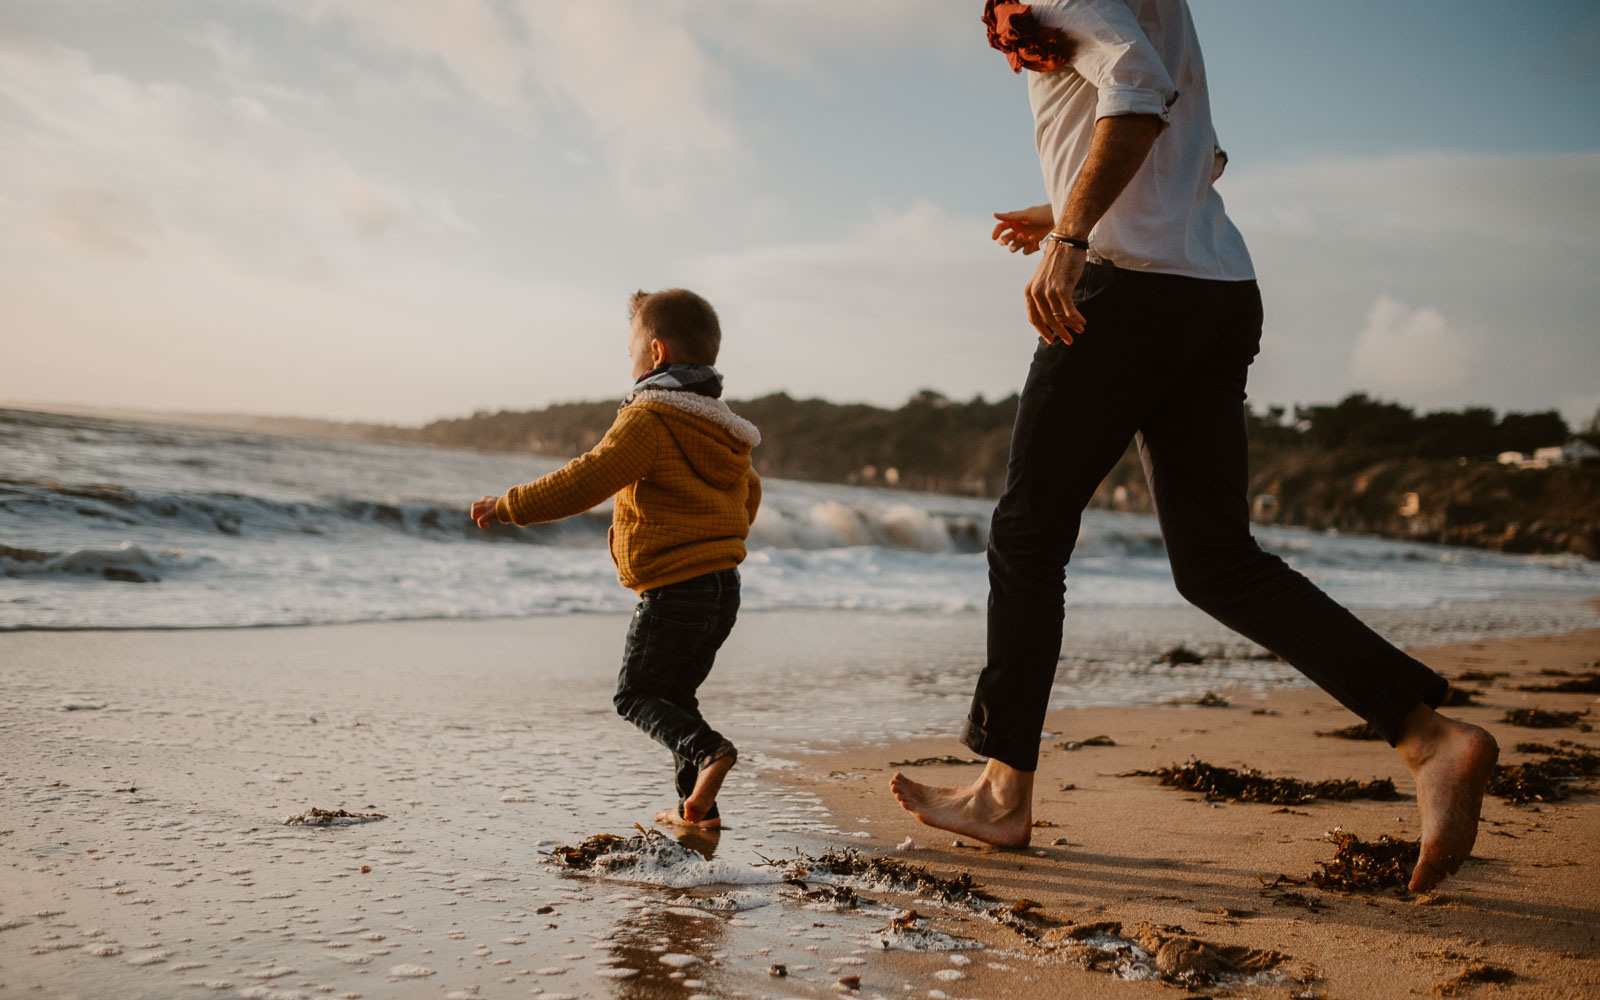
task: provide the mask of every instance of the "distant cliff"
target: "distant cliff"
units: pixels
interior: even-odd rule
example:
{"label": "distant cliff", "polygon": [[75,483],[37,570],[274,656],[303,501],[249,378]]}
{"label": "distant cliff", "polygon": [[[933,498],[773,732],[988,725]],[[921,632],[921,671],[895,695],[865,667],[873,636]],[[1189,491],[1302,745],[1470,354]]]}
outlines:
{"label": "distant cliff", "polygon": [[[1556,412],[1502,414],[1481,408],[1423,414],[1357,394],[1335,404],[1250,414],[1251,478],[1249,490],[1257,521],[1527,553],[1572,553],[1600,559],[1600,465],[1520,469],[1495,462],[1499,451],[1533,449],[1566,440],[1570,430]],[[771,395],[730,405],[761,427],[764,441],[754,454],[757,467],[766,476],[883,486],[993,497],[1001,490],[1016,399],[959,402],[925,391],[897,409]],[[595,445],[615,417],[616,402],[562,404],[538,411],[487,413],[384,434],[439,445],[571,457]],[[1103,483],[1093,503],[1106,508],[1147,511],[1152,508],[1137,457],[1131,448]]]}

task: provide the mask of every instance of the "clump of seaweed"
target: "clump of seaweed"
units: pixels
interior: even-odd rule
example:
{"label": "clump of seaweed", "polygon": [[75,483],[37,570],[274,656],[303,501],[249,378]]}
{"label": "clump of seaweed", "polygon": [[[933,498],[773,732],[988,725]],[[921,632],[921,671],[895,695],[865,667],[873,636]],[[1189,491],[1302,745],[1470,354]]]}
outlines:
{"label": "clump of seaweed", "polygon": [[1491,683],[1497,679],[1510,676],[1508,671],[1490,671],[1473,669],[1465,671],[1456,676],[1455,680],[1464,682]]}
{"label": "clump of seaweed", "polygon": [[1175,666],[1204,664],[1205,656],[1181,644],[1167,650],[1158,657],[1156,662]]}
{"label": "clump of seaweed", "polygon": [[1191,703],[1197,706],[1204,707],[1226,708],[1230,706],[1230,702],[1225,698],[1212,692],[1208,691],[1205,694]]}
{"label": "clump of seaweed", "polygon": [[1571,795],[1573,779],[1600,774],[1600,753],[1571,741],[1561,740],[1559,746],[1537,743],[1518,743],[1515,748],[1519,753],[1544,755],[1543,759],[1496,766],[1489,782],[1488,793],[1514,804],[1524,804],[1534,801],[1548,802],[1566,799]]}
{"label": "clump of seaweed", "polygon": [[1600,672],[1592,672],[1587,674],[1573,677],[1567,680],[1541,685],[1519,685],[1518,690],[1536,692],[1600,694]]}
{"label": "clump of seaweed", "polygon": [[1516,973],[1510,969],[1481,962],[1473,962],[1457,974],[1437,983],[1431,988],[1431,992],[1440,996],[1456,995],[1468,986],[1479,983],[1505,983],[1513,981],[1516,977]]}
{"label": "clump of seaweed", "polygon": [[1011,930],[1030,942],[1038,942],[1041,938],[1044,930],[1060,922],[1046,915],[1036,901],[1025,898],[1020,898],[1011,905],[992,908],[986,911],[985,915],[998,924]]}
{"label": "clump of seaweed", "polygon": [[1153,957],[1156,970],[1164,980],[1192,987],[1211,986],[1223,977],[1253,975],[1269,971],[1287,960],[1288,956],[1280,952],[1237,946],[1220,945],[1188,935],[1182,927],[1171,927],[1140,923],[1133,929],[1133,938],[1145,952]]}
{"label": "clump of seaweed", "polygon": [[937,765],[960,765],[983,764],[985,760],[973,758],[959,758],[952,755],[941,755],[889,762],[889,766],[894,767],[928,766]]}
{"label": "clump of seaweed", "polygon": [[1087,747],[1116,746],[1115,742],[1109,736],[1097,735],[1080,740],[1069,740],[1058,743],[1057,747],[1063,750],[1072,751]]}
{"label": "clump of seaweed", "polygon": [[600,834],[589,837],[575,847],[562,845],[546,853],[571,869],[595,869],[611,872],[647,865],[672,866],[696,860],[701,856],[656,830],[647,830],[635,824],[637,834],[625,837],[613,834]]}
{"label": "clump of seaweed", "polygon": [[948,878],[935,875],[923,866],[906,863],[895,858],[863,855],[856,848],[833,848],[817,856],[798,854],[789,860],[777,860],[761,857],[761,864],[777,868],[783,872],[785,882],[792,884],[797,880],[803,884],[810,873],[817,872],[838,877],[851,877],[888,890],[912,893],[943,902],[971,906],[985,906],[994,901],[994,897],[984,891],[969,873],[963,872]]}
{"label": "clump of seaweed", "polygon": [[1578,725],[1581,719],[1589,714],[1589,709],[1582,712],[1568,712],[1550,711],[1533,708],[1522,708],[1507,711],[1500,721],[1507,724],[1528,728],[1568,728]]}
{"label": "clump of seaweed", "polygon": [[800,890],[795,897],[810,903],[821,904],[839,909],[857,909],[863,900],[852,887],[841,885],[824,885],[813,888],[807,887],[803,881],[785,879],[786,884],[796,885]]}
{"label": "clump of seaweed", "polygon": [[1317,798],[1335,801],[1346,801],[1363,798],[1385,801],[1396,799],[1398,795],[1391,779],[1380,777],[1364,783],[1349,779],[1331,779],[1311,781],[1282,777],[1270,777],[1248,767],[1239,769],[1220,767],[1200,760],[1191,760],[1182,766],[1127,772],[1125,776],[1155,776],[1164,785],[1202,793],[1207,801],[1231,801],[1289,805],[1302,804]]}
{"label": "clump of seaweed", "polygon": [[1125,933],[1121,922],[1109,921],[1077,926],[1066,932],[1066,937],[1081,944],[1076,958],[1088,969],[1126,977],[1155,978],[1167,983],[1193,988],[1211,987],[1230,978],[1254,976],[1269,972],[1290,958],[1282,953],[1229,945],[1221,945],[1191,936],[1182,926],[1140,923]]}
{"label": "clump of seaweed", "polygon": [[303,813],[285,817],[284,825],[332,826],[337,825],[351,825],[381,820],[387,818],[384,814],[374,812],[370,813],[353,813],[343,809],[329,810],[314,807]]}
{"label": "clump of seaweed", "polygon": [[1349,726],[1329,731],[1316,731],[1315,735],[1323,737],[1330,737],[1351,740],[1374,741],[1385,739],[1370,723],[1363,722],[1359,724]]}
{"label": "clump of seaweed", "polygon": [[1440,707],[1456,707],[1471,706],[1480,704],[1476,699],[1483,693],[1479,690],[1463,688],[1452,685]]}
{"label": "clump of seaweed", "polygon": [[1374,843],[1363,842],[1356,836],[1336,827],[1327,837],[1336,847],[1334,859],[1318,863],[1320,869],[1309,876],[1311,883],[1322,889],[1349,892],[1373,892],[1407,884],[1420,854],[1420,842],[1399,839],[1383,834]]}

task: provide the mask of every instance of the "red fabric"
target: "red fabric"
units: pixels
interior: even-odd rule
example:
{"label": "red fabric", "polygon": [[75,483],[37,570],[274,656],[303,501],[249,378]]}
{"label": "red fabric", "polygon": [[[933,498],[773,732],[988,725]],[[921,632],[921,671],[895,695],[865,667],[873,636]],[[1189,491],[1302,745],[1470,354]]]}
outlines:
{"label": "red fabric", "polygon": [[1040,72],[1051,72],[1067,67],[1076,48],[1070,38],[1061,31],[1041,25],[1034,19],[1030,6],[1023,3],[986,0],[983,18],[991,47],[1005,54],[1011,68],[1018,74],[1024,69]]}

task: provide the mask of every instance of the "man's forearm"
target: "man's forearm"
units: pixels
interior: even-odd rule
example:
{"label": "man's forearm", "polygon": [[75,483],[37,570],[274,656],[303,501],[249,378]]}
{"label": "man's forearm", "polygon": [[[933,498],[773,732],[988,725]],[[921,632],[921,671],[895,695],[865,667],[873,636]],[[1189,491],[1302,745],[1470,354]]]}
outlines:
{"label": "man's forearm", "polygon": [[1162,128],[1161,118],[1155,115],[1136,114],[1102,118],[1095,123],[1087,159],[1074,184],[1065,206],[1056,218],[1055,232],[1085,240],[1135,175],[1149,153]]}

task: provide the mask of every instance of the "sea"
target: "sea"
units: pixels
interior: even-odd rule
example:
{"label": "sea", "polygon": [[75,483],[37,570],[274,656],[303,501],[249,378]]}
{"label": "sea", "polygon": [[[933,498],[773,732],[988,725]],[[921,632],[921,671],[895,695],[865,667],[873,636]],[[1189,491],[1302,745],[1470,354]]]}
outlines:
{"label": "sea", "polygon": [[[606,545],[609,504],[552,525],[479,529],[466,516],[470,501],[555,470],[561,460],[536,456],[305,438],[11,409],[0,411],[0,629],[192,628],[301,625],[416,619],[471,619],[627,611],[636,598],[618,584]],[[826,610],[888,614],[946,614],[983,609],[988,594],[984,550],[992,500],[843,485],[769,480],[742,571],[745,610]],[[1587,624],[1595,615],[1582,599],[1600,592],[1600,564],[1572,556],[1517,556],[1453,547],[1262,526],[1258,540],[1349,606],[1434,624],[1418,638],[1456,637],[1474,632],[1535,632]],[[1184,607],[1172,581],[1156,520],[1148,514],[1086,511],[1068,578],[1067,607],[1119,611]]]}

